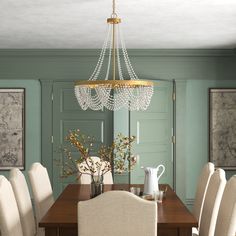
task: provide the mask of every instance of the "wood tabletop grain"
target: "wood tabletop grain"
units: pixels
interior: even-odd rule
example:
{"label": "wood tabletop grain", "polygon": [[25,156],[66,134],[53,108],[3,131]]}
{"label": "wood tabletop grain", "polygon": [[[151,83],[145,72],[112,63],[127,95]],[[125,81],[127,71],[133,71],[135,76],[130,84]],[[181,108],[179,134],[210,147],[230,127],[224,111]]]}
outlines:
{"label": "wood tabletop grain", "polygon": [[[90,199],[90,185],[69,184],[58,198],[53,205],[39,223],[39,227],[43,227],[52,229],[55,228],[69,228],[73,229],[77,231],[77,202]],[[166,232],[165,235],[190,235],[190,229],[193,227],[197,227],[197,221],[191,213],[182,202],[178,197],[175,192],[171,189],[169,185],[160,185],[160,189],[167,189],[166,195],[162,203],[158,203],[158,232]],[[129,191],[131,186],[136,186],[140,187],[142,192],[143,185],[115,184],[113,185],[104,185],[104,191],[117,190],[124,190]],[[62,234],[46,234],[49,235],[64,235]],[[186,233],[181,234],[181,230]],[[162,233],[157,234],[162,236]]]}

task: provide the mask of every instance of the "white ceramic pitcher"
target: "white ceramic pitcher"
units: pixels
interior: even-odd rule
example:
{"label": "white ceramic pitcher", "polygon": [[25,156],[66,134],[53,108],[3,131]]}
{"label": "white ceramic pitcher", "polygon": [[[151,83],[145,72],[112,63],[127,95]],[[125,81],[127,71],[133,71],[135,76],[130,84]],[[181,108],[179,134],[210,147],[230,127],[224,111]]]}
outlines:
{"label": "white ceramic pitcher", "polygon": [[[156,168],[152,167],[140,167],[143,168],[145,173],[144,188],[144,194],[149,194],[153,195],[155,191],[159,191],[159,180],[160,178],[163,174],[165,170],[165,169],[164,165],[158,165]],[[163,170],[158,174],[160,167]]]}

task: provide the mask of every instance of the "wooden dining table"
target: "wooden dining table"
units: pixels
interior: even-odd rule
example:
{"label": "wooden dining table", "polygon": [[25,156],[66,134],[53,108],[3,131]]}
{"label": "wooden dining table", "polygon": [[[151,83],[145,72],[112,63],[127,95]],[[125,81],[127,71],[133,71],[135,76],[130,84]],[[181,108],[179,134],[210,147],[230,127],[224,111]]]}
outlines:
{"label": "wooden dining table", "polygon": [[[77,214],[77,202],[90,199],[90,185],[69,184],[64,190],[39,223],[39,227],[45,227],[45,236],[78,236],[77,223],[78,219]],[[157,221],[158,236],[192,236],[192,227],[197,227],[198,225],[197,221],[191,213],[186,207],[169,185],[160,185],[160,189],[166,190],[164,199],[163,199],[162,203],[158,203],[158,223]],[[129,191],[130,187],[133,186],[140,187],[142,192],[143,185],[115,184],[111,185],[104,185],[104,191],[119,190],[124,190]]]}

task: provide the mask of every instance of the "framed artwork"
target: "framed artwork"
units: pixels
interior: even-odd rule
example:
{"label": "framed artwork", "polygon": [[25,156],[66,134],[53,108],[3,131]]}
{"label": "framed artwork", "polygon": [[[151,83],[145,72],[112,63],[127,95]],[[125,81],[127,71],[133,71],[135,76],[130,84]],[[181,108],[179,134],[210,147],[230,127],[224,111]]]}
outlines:
{"label": "framed artwork", "polygon": [[210,88],[209,91],[209,137],[210,135],[209,144],[209,157],[210,161],[214,163],[216,167],[220,167],[229,170],[236,170],[236,89],[227,88],[225,89],[220,89]]}
{"label": "framed artwork", "polygon": [[24,138],[25,134],[24,129],[25,129],[24,125],[25,109],[25,88],[0,88],[0,170],[8,170],[15,166],[23,171],[25,167],[24,148]]}

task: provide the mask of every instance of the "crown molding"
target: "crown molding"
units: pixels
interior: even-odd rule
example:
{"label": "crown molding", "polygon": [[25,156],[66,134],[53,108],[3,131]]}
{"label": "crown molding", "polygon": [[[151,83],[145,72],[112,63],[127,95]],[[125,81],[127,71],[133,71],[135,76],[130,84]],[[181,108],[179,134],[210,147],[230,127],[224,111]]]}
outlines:
{"label": "crown molding", "polygon": [[[127,49],[129,56],[142,57],[236,57],[236,49]],[[0,49],[0,57],[58,57],[98,57],[100,53],[100,49]]]}

